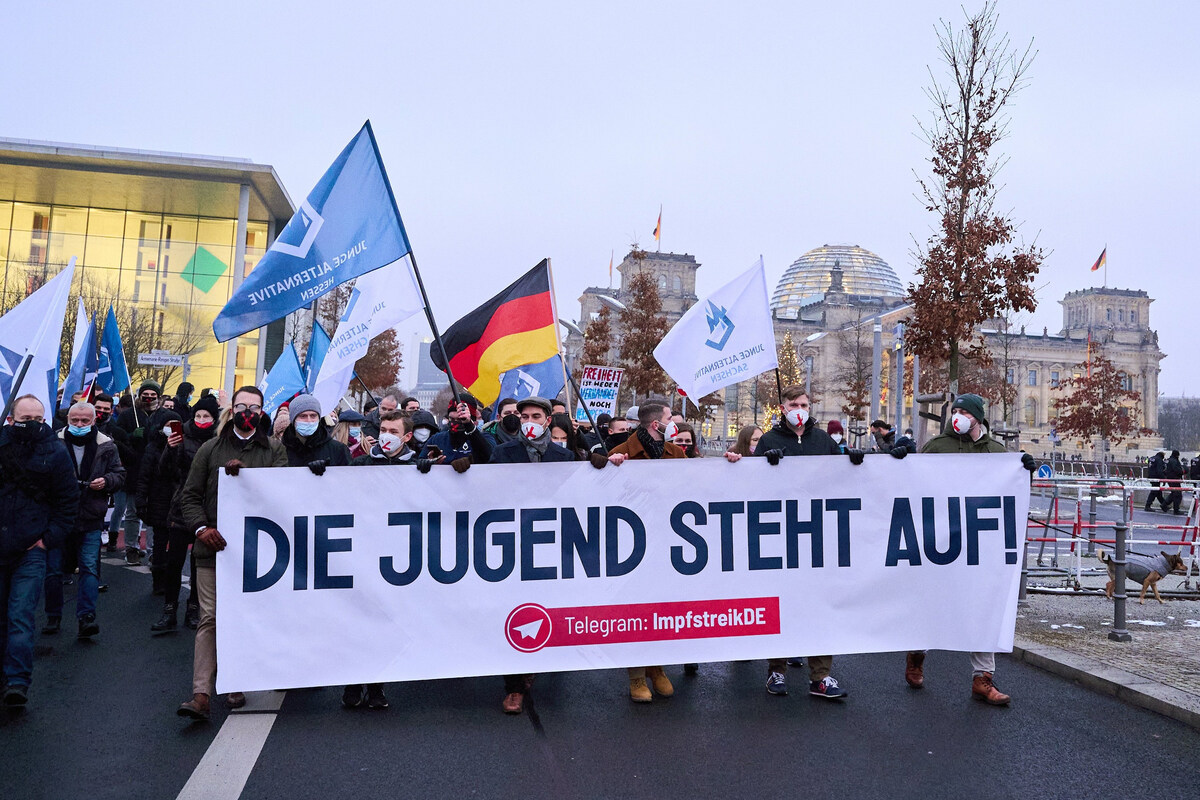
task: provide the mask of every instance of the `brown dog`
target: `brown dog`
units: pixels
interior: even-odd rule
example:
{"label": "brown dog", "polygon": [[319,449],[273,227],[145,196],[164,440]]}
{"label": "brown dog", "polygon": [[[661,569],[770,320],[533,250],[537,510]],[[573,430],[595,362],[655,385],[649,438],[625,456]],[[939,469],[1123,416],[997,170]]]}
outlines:
{"label": "brown dog", "polygon": [[[1130,552],[1126,557],[1126,579],[1141,583],[1140,603],[1144,604],[1147,589],[1151,589],[1155,597],[1160,603],[1164,603],[1157,588],[1158,581],[1165,575],[1174,572],[1182,572],[1185,567],[1183,557],[1178,554],[1169,554],[1161,550],[1158,555],[1150,556]],[[1105,589],[1106,598],[1112,599],[1115,586],[1116,568],[1107,552],[1100,550],[1099,559],[1106,564],[1109,576]]]}

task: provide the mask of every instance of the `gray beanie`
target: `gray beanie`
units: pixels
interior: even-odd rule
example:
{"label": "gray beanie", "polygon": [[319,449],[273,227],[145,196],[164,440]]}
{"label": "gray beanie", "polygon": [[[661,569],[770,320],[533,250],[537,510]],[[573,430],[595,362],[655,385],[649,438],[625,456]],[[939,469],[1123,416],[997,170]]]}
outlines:
{"label": "gray beanie", "polygon": [[292,399],[288,405],[290,418],[294,420],[302,413],[309,411],[315,411],[320,417],[322,414],[320,405],[317,399],[311,394],[301,394]]}

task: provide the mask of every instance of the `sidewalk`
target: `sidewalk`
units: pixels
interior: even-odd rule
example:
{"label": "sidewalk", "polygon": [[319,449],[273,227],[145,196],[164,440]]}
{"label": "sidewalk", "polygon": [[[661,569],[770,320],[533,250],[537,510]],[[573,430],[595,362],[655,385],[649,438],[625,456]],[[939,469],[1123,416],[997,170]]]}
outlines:
{"label": "sidewalk", "polygon": [[[1168,600],[1162,605],[1148,591],[1145,605],[1138,603],[1140,588],[1130,581],[1127,586],[1127,629],[1134,638],[1129,643],[1109,640],[1113,617],[1113,603],[1101,594],[1057,595],[1028,593],[1028,602],[1018,608],[1014,656],[1032,665],[1072,679],[1096,691],[1106,693],[1200,729],[1200,597],[1194,600]],[[1083,577],[1082,584],[1085,590],[1103,589],[1107,574]],[[1159,584],[1160,591],[1182,588],[1183,576],[1167,576]],[[1044,585],[1062,585],[1057,581],[1038,579]],[[1096,564],[1095,559],[1086,559],[1085,568]]]}

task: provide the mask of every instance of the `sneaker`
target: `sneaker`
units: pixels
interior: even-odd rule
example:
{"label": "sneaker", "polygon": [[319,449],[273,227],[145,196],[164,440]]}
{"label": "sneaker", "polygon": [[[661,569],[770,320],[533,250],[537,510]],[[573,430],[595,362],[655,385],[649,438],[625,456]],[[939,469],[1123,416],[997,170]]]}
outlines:
{"label": "sneaker", "polygon": [[14,684],[10,684],[5,688],[3,700],[6,706],[15,707],[26,705],[28,699],[27,695],[28,687]]}
{"label": "sneaker", "polygon": [[373,684],[367,686],[366,695],[366,704],[369,709],[379,710],[386,709],[390,706],[381,684]]}
{"label": "sneaker", "polygon": [[79,618],[78,623],[78,638],[82,639],[91,637],[97,635],[100,631],[99,625],[96,621],[96,616],[92,613],[88,613]]}
{"label": "sneaker", "polygon": [[810,682],[810,695],[821,697],[827,699],[843,699],[849,695],[844,689],[840,688],[836,680],[830,676],[827,676],[820,681],[814,681]]}
{"label": "sneaker", "polygon": [[125,558],[126,564],[130,566],[139,566],[141,562],[141,553],[139,549],[135,547],[127,547],[126,549]]}
{"label": "sneaker", "polygon": [[768,676],[766,683],[766,690],[768,694],[779,696],[784,696],[788,694],[787,684],[785,675],[781,673],[771,671]]}
{"label": "sneaker", "polygon": [[522,713],[524,693],[520,692],[511,692],[506,695],[502,702],[502,709],[504,713],[514,715]]}
{"label": "sneaker", "polygon": [[342,697],[342,705],[346,708],[356,708],[361,707],[364,701],[364,687],[361,685],[347,685],[344,689]]}
{"label": "sneaker", "polygon": [[793,657],[787,659],[787,665],[790,667],[804,667],[804,662],[802,657]]}
{"label": "sneaker", "polygon": [[61,626],[61,617],[57,616],[49,616],[46,623],[41,632],[44,635],[50,635],[59,633]]}

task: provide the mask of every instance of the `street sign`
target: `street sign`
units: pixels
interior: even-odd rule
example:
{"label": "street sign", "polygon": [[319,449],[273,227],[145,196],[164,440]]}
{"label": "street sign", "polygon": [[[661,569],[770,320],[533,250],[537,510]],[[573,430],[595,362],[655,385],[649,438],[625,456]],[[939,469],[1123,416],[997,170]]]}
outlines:
{"label": "street sign", "polygon": [[1053,471],[1050,465],[1044,464],[1038,467],[1036,474],[1037,478],[1047,479],[1053,477]]}
{"label": "street sign", "polygon": [[137,357],[137,362],[139,365],[160,367],[176,367],[183,366],[187,356],[179,355],[172,355],[168,353],[159,351],[155,351],[151,353],[139,353]]}

